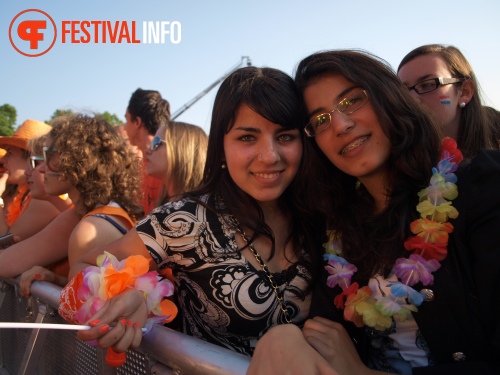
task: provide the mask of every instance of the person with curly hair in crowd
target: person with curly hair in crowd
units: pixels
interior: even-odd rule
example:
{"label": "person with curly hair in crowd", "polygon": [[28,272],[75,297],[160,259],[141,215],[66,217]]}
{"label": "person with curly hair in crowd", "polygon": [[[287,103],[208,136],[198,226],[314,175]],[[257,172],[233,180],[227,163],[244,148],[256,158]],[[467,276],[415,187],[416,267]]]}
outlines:
{"label": "person with curly hair in crowd", "polygon": [[[40,171],[45,177],[45,189],[48,194],[55,195],[68,194],[75,206],[74,209],[80,220],[71,233],[67,242],[67,254],[59,254],[61,258],[67,255],[70,263],[92,249],[105,245],[119,238],[133,227],[138,218],[142,217],[143,211],[140,203],[141,193],[141,178],[140,163],[123,139],[111,125],[98,117],[78,115],[57,119],[47,137],[46,144],[43,148],[44,162],[40,166]],[[44,254],[39,254],[38,264],[21,275],[21,289],[24,294],[28,294],[30,285],[33,280],[45,280],[63,286],[67,283],[67,278],[58,276],[39,265],[43,262]]]}

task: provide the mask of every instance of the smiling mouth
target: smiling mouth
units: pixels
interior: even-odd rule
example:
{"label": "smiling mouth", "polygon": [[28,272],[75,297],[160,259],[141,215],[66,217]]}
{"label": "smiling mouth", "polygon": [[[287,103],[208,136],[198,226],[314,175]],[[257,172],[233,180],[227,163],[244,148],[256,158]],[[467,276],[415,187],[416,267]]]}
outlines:
{"label": "smiling mouth", "polygon": [[279,176],[281,172],[278,172],[274,173],[254,173],[255,176],[260,178],[269,179],[275,178]]}
{"label": "smiling mouth", "polygon": [[340,154],[344,155],[345,154],[353,150],[365,142],[369,138],[368,136],[364,136],[364,137],[359,138],[355,141],[350,144],[341,150]]}

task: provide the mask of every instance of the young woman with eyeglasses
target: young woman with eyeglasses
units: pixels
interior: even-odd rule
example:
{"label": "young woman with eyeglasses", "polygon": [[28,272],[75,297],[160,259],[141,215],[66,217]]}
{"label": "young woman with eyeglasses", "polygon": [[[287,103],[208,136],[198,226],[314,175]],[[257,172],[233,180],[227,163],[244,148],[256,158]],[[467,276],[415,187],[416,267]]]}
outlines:
{"label": "young woman with eyeglasses", "polygon": [[325,245],[324,272],[313,297],[310,320],[306,321],[302,332],[294,327],[275,327],[258,343],[248,374],[273,373],[366,374],[387,373],[410,374],[499,374],[500,335],[498,290],[500,279],[500,245],[496,233],[500,225],[500,150],[481,150],[474,159],[463,159],[452,138],[441,139],[438,127],[412,97],[387,63],[363,51],[321,51],[299,62],[295,79],[302,93],[309,115],[305,129],[316,150],[315,189],[308,204],[326,217],[330,239]]}
{"label": "young woman with eyeglasses", "polygon": [[158,130],[150,145],[146,150],[144,156],[146,160],[146,173],[163,181],[166,188],[165,195],[161,200],[161,204],[180,198],[182,194],[197,189],[200,185],[203,175],[204,166],[205,166],[208,138],[203,129],[197,126],[181,122],[172,121],[167,125],[162,125]]}
{"label": "young woman with eyeglasses", "polygon": [[[72,275],[90,264],[95,264],[97,256],[105,250],[122,259],[135,253],[153,258],[159,270],[172,268],[175,284],[175,294],[185,333],[250,356],[259,338],[271,327],[289,322],[301,324],[309,312],[314,256],[324,237],[323,225],[301,201],[301,193],[308,182],[305,172],[309,170],[302,158],[309,148],[304,146],[305,135],[300,129],[303,112],[299,93],[291,77],[276,69],[249,67],[239,69],[226,78],[220,87],[215,100],[208,143],[206,164],[201,188],[176,201],[170,202],[153,210],[151,214],[137,224],[136,229],[109,247],[100,249],[82,258],[79,268],[72,270]],[[93,328],[77,337],[86,340],[96,339],[104,347],[113,345],[118,352],[139,345],[142,335],[140,329],[147,316],[137,313],[144,304],[141,294],[131,289],[111,299],[106,310],[95,315],[99,322],[92,321]],[[161,148],[174,146],[167,137],[163,143],[158,137],[153,145],[159,153]],[[122,317],[137,323],[131,327],[118,323]],[[112,322],[118,322],[111,332],[102,334]]]}
{"label": "young woman with eyeglasses", "polygon": [[471,66],[460,50],[453,46],[432,44],[418,47],[407,54],[402,60],[398,68],[398,75],[402,81],[408,88],[413,97],[426,106],[441,128],[443,135],[451,137],[457,141],[458,145],[466,157],[473,156],[481,149],[500,149],[500,120],[488,117],[488,109],[484,107],[481,99],[479,83]]}

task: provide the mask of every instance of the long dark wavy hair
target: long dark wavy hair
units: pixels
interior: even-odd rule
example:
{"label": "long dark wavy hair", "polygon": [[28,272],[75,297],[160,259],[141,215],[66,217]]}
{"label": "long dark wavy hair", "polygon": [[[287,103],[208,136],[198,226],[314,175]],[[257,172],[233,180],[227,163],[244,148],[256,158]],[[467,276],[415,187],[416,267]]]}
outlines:
{"label": "long dark wavy hair", "polygon": [[437,127],[426,114],[423,108],[412,98],[407,89],[400,81],[387,62],[364,51],[350,50],[333,50],[316,53],[305,58],[299,64],[296,71],[295,81],[302,92],[309,85],[326,76],[342,76],[365,90],[384,133],[390,140],[391,150],[388,162],[388,205],[382,213],[375,214],[375,202],[364,187],[357,185],[357,179],[344,173],[334,166],[318,148],[314,139],[310,137],[310,143],[314,146],[316,164],[314,178],[317,182],[315,186],[315,194],[307,194],[308,197],[315,197],[307,203],[328,218],[328,229],[337,231],[341,236],[344,257],[359,267],[355,279],[364,282],[370,277],[377,273],[388,275],[396,259],[405,253],[403,243],[410,234],[409,225],[417,217],[416,206],[418,202],[417,192],[427,185],[438,158],[440,143]]}
{"label": "long dark wavy hair", "polygon": [[[484,149],[496,149],[500,148],[500,122],[498,118],[492,119],[489,115],[488,109],[484,107],[481,97],[479,83],[471,66],[468,61],[459,49],[453,46],[448,46],[437,44],[431,44],[418,47],[409,52],[402,60],[399,65],[397,71],[399,71],[404,65],[417,57],[432,54],[438,55],[445,63],[453,78],[461,78],[470,81],[473,86],[474,94],[469,102],[461,111],[460,121],[458,130],[457,141],[458,146],[466,158],[476,155],[479,150]],[[459,82],[457,85],[464,84]]]}
{"label": "long dark wavy hair", "polygon": [[[221,167],[225,160],[223,143],[224,137],[234,125],[237,111],[241,105],[246,105],[266,119],[287,129],[299,129],[303,126],[304,109],[299,92],[292,78],[283,72],[272,68],[245,67],[234,72],[223,81],[215,98],[209,135],[207,156],[202,187],[193,194],[216,194],[222,198],[229,213],[236,218],[240,225],[252,230],[254,234],[250,241],[259,236],[264,236],[270,239],[273,245],[270,258],[274,257],[275,247],[274,234],[271,229],[265,222],[263,213],[257,201],[237,186],[226,169]],[[306,165],[311,147],[305,140],[304,134],[301,129],[300,134],[304,148],[302,160],[295,178],[279,199],[280,207],[292,217],[292,230],[289,240],[293,241],[297,257],[301,258],[299,251],[303,248],[314,259],[324,239],[324,222],[312,215],[312,211],[304,202],[305,187],[310,181],[307,177],[307,171],[311,167]]]}
{"label": "long dark wavy hair", "polygon": [[61,173],[59,178],[68,180],[80,192],[80,212],[82,216],[99,206],[105,205],[112,201],[118,203],[129,215],[132,219],[137,220],[143,216],[143,211],[141,205],[141,191],[142,175],[140,162],[135,156],[121,135],[106,121],[98,117],[77,114],[73,116],[58,117],[54,120],[52,129],[47,136],[50,148],[56,148],[60,156],[57,165],[50,165],[51,169]]}

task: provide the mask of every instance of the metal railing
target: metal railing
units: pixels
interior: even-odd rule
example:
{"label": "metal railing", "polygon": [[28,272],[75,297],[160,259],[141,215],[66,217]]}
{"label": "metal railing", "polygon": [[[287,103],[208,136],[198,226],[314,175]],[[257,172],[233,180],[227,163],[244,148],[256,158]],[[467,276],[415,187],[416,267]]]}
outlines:
{"label": "metal railing", "polygon": [[[59,374],[63,375],[88,374],[143,374],[147,375],[188,374],[211,374],[216,375],[245,374],[250,362],[250,358],[207,342],[202,341],[157,324],[149,333],[144,336],[140,348],[127,351],[127,361],[123,366],[116,368],[108,366],[105,361],[105,350],[98,347],[91,346],[77,339],[75,331],[40,329],[0,329],[0,375],[15,374],[25,375],[30,374],[46,375]],[[0,322],[66,323],[57,313],[61,288],[47,282],[37,281],[32,284],[30,298],[21,297],[17,280],[0,280]]]}

